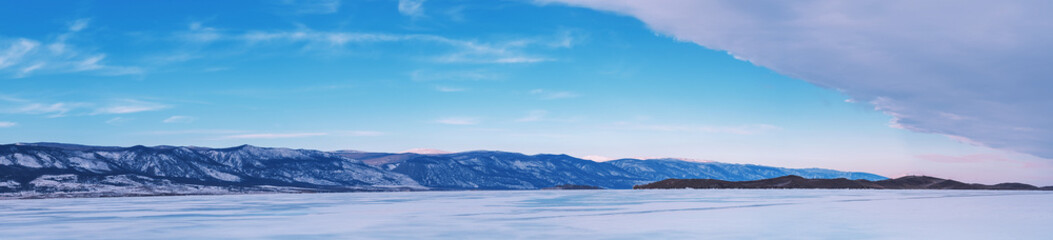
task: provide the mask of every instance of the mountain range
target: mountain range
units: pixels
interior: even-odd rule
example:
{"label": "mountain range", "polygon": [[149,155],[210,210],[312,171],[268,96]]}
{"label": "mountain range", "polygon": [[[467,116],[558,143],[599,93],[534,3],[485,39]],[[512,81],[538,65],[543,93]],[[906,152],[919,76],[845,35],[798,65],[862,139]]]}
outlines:
{"label": "mountain range", "polygon": [[455,153],[430,152],[426,153],[382,153],[355,151],[324,151],[300,149],[258,147],[247,145],[228,148],[212,148],[185,146],[153,146],[111,147],[53,143],[19,143],[0,145],[0,198],[94,197],[282,192],[398,191],[439,190],[477,190],[540,189],[563,185],[578,185],[617,189],[627,189],[637,185],[672,178],[707,178],[734,181],[763,179],[789,175],[797,175],[812,178],[838,178],[882,180],[887,178],[875,174],[818,169],[794,169],[744,164],[687,161],[674,159],[624,159],[602,162],[581,159],[566,155],[544,154],[531,155],[496,151],[475,151]]}

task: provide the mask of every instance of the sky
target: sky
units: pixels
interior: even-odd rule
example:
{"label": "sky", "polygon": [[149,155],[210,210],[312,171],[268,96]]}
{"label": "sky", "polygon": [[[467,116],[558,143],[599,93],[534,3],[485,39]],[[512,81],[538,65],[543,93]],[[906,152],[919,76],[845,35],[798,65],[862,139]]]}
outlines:
{"label": "sky", "polygon": [[817,167],[870,172],[890,177],[921,174],[980,183],[1017,182],[1053,186],[1052,97],[1044,93],[1050,89],[1051,35],[1050,3],[1038,1],[975,2],[945,1],[800,1],[612,1],[564,0],[528,1],[194,1],[130,1],[0,2],[0,23],[0,37],[0,143],[57,142],[97,145],[183,145],[226,147],[247,144],[275,147],[392,152],[424,147],[449,151],[487,150],[564,154],[596,160],[667,157],[789,167]]}

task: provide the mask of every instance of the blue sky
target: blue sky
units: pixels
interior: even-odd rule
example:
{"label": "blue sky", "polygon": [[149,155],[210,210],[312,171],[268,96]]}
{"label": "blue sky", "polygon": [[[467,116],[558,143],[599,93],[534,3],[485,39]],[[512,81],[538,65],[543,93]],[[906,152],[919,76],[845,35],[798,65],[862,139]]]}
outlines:
{"label": "blue sky", "polygon": [[780,65],[746,57],[663,30],[648,18],[604,8],[570,4],[509,1],[312,1],[224,1],[187,4],[176,2],[110,2],[75,1],[66,3],[6,2],[0,8],[0,22],[17,23],[0,25],[0,142],[62,142],[99,145],[188,145],[222,147],[244,144],[329,150],[348,149],[397,152],[413,148],[431,148],[455,151],[484,149],[536,153],[563,153],[596,159],[630,157],[672,157],[792,167],[820,167],[872,172],[894,177],[906,174],[926,174],[978,182],[1019,181],[1053,185],[1049,161],[1025,151],[1001,148],[945,132],[929,131],[909,124],[903,114],[854,89],[814,80]]}

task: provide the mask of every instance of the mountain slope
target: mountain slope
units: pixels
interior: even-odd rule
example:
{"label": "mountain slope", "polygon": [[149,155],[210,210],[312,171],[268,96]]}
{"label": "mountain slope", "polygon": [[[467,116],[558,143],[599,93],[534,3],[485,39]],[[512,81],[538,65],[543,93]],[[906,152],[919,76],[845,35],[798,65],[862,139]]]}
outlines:
{"label": "mountain slope", "polygon": [[415,156],[401,161],[382,164],[382,168],[407,175],[425,186],[443,189],[537,189],[566,184],[589,185],[607,188],[629,188],[633,185],[646,180],[612,165],[576,158],[565,155],[527,155],[515,153],[488,151],[478,151],[438,155]]}
{"label": "mountain slope", "polygon": [[690,179],[696,178],[705,179],[717,179],[729,181],[740,181],[764,179],[790,175],[796,175],[808,178],[842,178],[855,179],[882,180],[887,178],[875,174],[856,172],[845,172],[827,169],[812,168],[806,169],[793,169],[746,164],[734,164],[715,162],[696,162],[673,159],[653,159],[649,160],[629,159],[621,159],[605,162],[619,167],[636,175],[654,181],[671,178]]}
{"label": "mountain slope", "polygon": [[[91,193],[95,189],[112,189],[148,195],[155,191],[162,194],[194,194],[198,192],[178,190],[193,187],[208,189],[207,193],[227,191],[269,191],[276,187],[283,187],[291,191],[323,191],[378,190],[403,188],[424,189],[419,184],[404,175],[382,170],[355,160],[322,151],[275,148],[263,148],[245,145],[231,148],[214,149],[210,148],[161,146],[153,147],[136,146],[127,148],[111,147],[98,147],[46,143],[0,145],[0,184],[0,192],[37,192],[42,193],[79,191]],[[155,190],[137,186],[158,186]]]}
{"label": "mountain slope", "polygon": [[0,197],[118,196],[263,192],[366,191],[405,190],[538,189],[563,185],[595,186],[604,188],[627,189],[637,185],[670,178],[711,178],[727,180],[752,180],[793,174],[818,178],[885,179],[880,176],[865,173],[843,172],[825,169],[792,169],[752,165],[686,161],[671,159],[644,160],[627,159],[605,162],[597,162],[564,155],[541,154],[535,155],[494,151],[480,151],[440,154],[396,153],[378,153],[355,151],[324,151],[280,148],[265,148],[246,145],[229,148],[217,148],[162,146],[104,147],[54,143],[0,145]]}
{"label": "mountain slope", "polygon": [[462,152],[461,153],[425,155],[413,154],[376,154],[358,153],[345,155],[382,168],[407,175],[424,186],[440,189],[535,189],[566,184],[599,186],[604,188],[627,189],[634,185],[641,184],[672,178],[710,178],[736,181],[762,179],[790,175],[801,175],[813,178],[840,178],[881,180],[886,178],[874,174],[855,172],[844,172],[826,169],[790,169],[755,165],[733,164],[713,162],[696,162],[673,159],[654,159],[650,160],[624,159],[605,162],[598,162],[576,158],[570,156],[542,154],[536,155],[490,151]]}

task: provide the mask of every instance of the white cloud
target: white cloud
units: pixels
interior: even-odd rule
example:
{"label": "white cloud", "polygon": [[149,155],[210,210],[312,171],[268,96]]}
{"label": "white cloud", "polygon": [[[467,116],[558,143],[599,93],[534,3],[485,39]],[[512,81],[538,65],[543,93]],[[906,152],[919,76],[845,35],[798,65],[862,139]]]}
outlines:
{"label": "white cloud", "polygon": [[187,130],[158,131],[141,132],[138,134],[153,135],[205,135],[228,134],[232,134],[243,133],[247,131],[234,130],[222,129],[189,129]]}
{"label": "white cloud", "polygon": [[521,118],[514,120],[517,122],[535,122],[543,120],[548,114],[548,112],[544,110],[533,110],[535,111],[530,111],[527,115]]}
{"label": "white cloud", "polygon": [[[6,68],[21,62],[23,57],[38,47],[41,44],[39,42],[27,39],[17,39],[6,44],[10,45],[7,48],[0,52],[0,69]],[[4,42],[0,42],[1,45]]]}
{"label": "white cloud", "polygon": [[86,28],[89,24],[91,20],[86,18],[84,19],[78,19],[70,23],[69,24],[69,31],[72,32],[78,32]]}
{"label": "white cloud", "polygon": [[19,71],[15,76],[15,78],[20,78],[28,75],[32,72],[37,70],[45,66],[45,63],[41,62],[40,62],[21,68]]}
{"label": "white cloud", "polygon": [[[1053,87],[1053,69],[1044,65],[1053,61],[1053,19],[1053,2],[1014,0],[1002,1],[914,1],[904,0],[882,1],[871,0],[857,1],[817,0],[795,1],[708,1],[674,0],[637,1],[627,0],[541,0],[542,3],[558,2],[628,15],[639,19],[656,32],[713,49],[726,51],[732,56],[795,78],[842,91],[858,102],[869,103],[895,117],[894,125],[915,131],[942,134],[969,139],[990,146],[1053,159],[1053,120],[1053,95],[1048,93]],[[947,112],[964,118],[948,117]]]}
{"label": "white cloud", "polygon": [[398,11],[403,15],[415,17],[419,17],[424,15],[424,11],[423,4],[426,0],[398,0]]}
{"label": "white cloud", "polygon": [[462,88],[451,87],[443,86],[437,86],[434,88],[438,91],[443,92],[459,92],[466,91],[466,89]]}
{"label": "white cloud", "polygon": [[12,127],[17,125],[18,124],[14,122],[0,121],[0,128],[5,128]]}
{"label": "white cloud", "polygon": [[162,104],[131,99],[125,99],[123,100],[116,101],[106,106],[95,109],[92,115],[107,114],[125,114],[141,112],[162,110],[169,107],[169,106]]}
{"label": "white cloud", "polygon": [[278,3],[285,10],[290,10],[296,14],[330,14],[338,12],[341,5],[341,0],[284,0]]}
{"label": "white cloud", "polygon": [[464,117],[449,117],[447,118],[442,118],[435,121],[437,123],[451,125],[475,125],[481,122],[477,119],[476,118]]}
{"label": "white cloud", "polygon": [[198,118],[187,116],[172,116],[168,118],[167,118],[162,121],[164,123],[190,123],[196,120]]}
{"label": "white cloud", "polygon": [[368,137],[381,136],[386,135],[386,133],[378,131],[377,131],[376,131],[356,130],[358,131],[350,131],[346,132],[346,134],[351,136]]}
{"label": "white cloud", "polygon": [[326,133],[257,133],[255,134],[243,134],[223,136],[217,139],[274,139],[295,138],[312,137],[329,135]]}
{"label": "white cloud", "polygon": [[[0,37],[0,72],[9,72],[13,78],[21,78],[37,73],[58,73],[81,72],[91,72],[103,75],[125,75],[142,74],[142,69],[135,67],[110,65],[105,63],[106,54],[81,50],[82,48],[69,44],[70,39],[74,39],[77,33],[88,27],[90,19],[79,19],[69,23],[69,27],[66,32],[55,35],[46,40],[37,40],[25,38],[6,39]],[[39,47],[46,44],[46,48]]]}
{"label": "white cloud", "polygon": [[75,109],[86,105],[82,103],[71,103],[60,102],[51,104],[41,103],[25,103],[20,107],[8,110],[9,113],[24,114],[47,114],[51,117],[61,117],[66,116],[66,114]]}
{"label": "white cloud", "polygon": [[752,124],[728,126],[708,125],[689,125],[667,124],[637,124],[629,122],[619,122],[614,124],[620,128],[638,130],[660,131],[667,132],[709,133],[716,133],[742,135],[754,135],[761,134],[782,129],[780,127],[768,124]]}
{"label": "white cloud", "polygon": [[0,96],[0,102],[8,102],[10,107],[0,108],[0,113],[40,115],[46,115],[51,118],[73,115],[92,115],[115,114],[125,114],[149,111],[154,111],[164,109],[171,106],[163,104],[131,99],[126,99],[114,100],[100,107],[101,104],[81,102],[41,102],[6,96]]}
{"label": "white cloud", "polygon": [[537,45],[543,46],[545,42],[528,39],[522,39],[492,42],[481,42],[473,40],[462,40],[433,35],[415,34],[393,34],[349,32],[331,32],[304,29],[295,31],[258,31],[232,36],[233,40],[245,41],[250,44],[269,43],[302,43],[309,47],[329,50],[333,47],[341,47],[353,43],[397,42],[412,41],[442,45],[452,49],[448,53],[432,58],[435,61],[443,63],[498,63],[503,64],[534,63],[548,61],[552,61],[553,59],[525,54],[523,49]]}
{"label": "white cloud", "polygon": [[535,89],[528,92],[538,97],[541,99],[546,100],[573,98],[580,96],[576,93],[568,91],[556,91],[541,89]]}
{"label": "white cloud", "polygon": [[424,82],[427,81],[472,81],[495,80],[504,78],[504,75],[487,70],[475,69],[477,70],[450,70],[436,71],[424,69],[418,69],[420,70],[415,70],[409,73],[410,79],[414,81]]}
{"label": "white cloud", "polygon": [[111,125],[120,125],[129,121],[132,119],[119,117],[114,117],[104,122]]}

